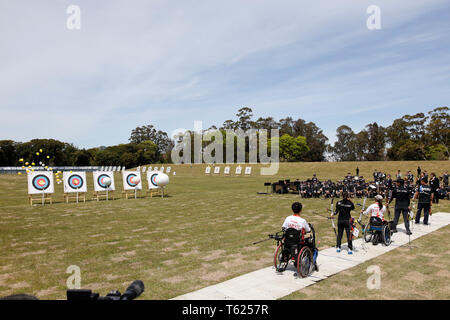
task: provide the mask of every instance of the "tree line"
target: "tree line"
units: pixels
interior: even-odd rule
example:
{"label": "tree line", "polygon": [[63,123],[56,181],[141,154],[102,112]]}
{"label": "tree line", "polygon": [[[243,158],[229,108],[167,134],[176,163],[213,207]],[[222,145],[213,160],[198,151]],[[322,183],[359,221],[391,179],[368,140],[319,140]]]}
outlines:
{"label": "tree line", "polygon": [[[391,125],[384,127],[375,122],[367,124],[363,130],[355,132],[347,125],[340,125],[336,131],[337,141],[331,145],[321,129],[314,122],[288,117],[276,121],[273,117],[260,117],[254,120],[252,108],[244,107],[238,110],[235,120],[225,120],[221,127],[213,126],[204,131],[218,131],[222,133],[225,141],[225,130],[267,129],[269,134],[271,129],[279,129],[279,152],[281,161],[362,161],[405,160],[448,160],[450,156],[450,116],[448,107],[435,108],[427,113],[418,113],[414,115],[406,115],[393,121]],[[45,161],[48,166],[124,166],[128,168],[150,163],[171,163],[171,151],[176,144],[164,131],[158,130],[152,125],[144,125],[136,128],[131,132],[128,143],[107,147],[84,149],[77,148],[73,144],[52,139],[36,139],[26,142],[17,142],[10,140],[0,140],[0,166],[19,166],[19,159],[38,162],[37,152],[41,149],[51,157]],[[208,141],[202,141],[203,149],[207,146]],[[246,145],[246,160],[248,160],[248,145]],[[189,132],[193,141],[196,133]],[[233,136],[235,148],[238,142]],[[224,161],[226,156],[224,147]]]}
{"label": "tree line", "polygon": [[167,152],[172,148],[173,143],[168,137],[167,133],[161,131],[157,131],[151,124],[150,126],[140,127],[133,130],[129,139],[129,143],[106,147],[102,146],[97,148],[83,149],[77,148],[73,144],[59,141],[54,139],[34,139],[28,142],[23,143],[10,140],[0,140],[0,166],[21,166],[20,159],[30,163],[34,162],[37,165],[42,162],[49,166],[123,166],[130,168],[149,163],[165,163],[170,162],[170,153]]}

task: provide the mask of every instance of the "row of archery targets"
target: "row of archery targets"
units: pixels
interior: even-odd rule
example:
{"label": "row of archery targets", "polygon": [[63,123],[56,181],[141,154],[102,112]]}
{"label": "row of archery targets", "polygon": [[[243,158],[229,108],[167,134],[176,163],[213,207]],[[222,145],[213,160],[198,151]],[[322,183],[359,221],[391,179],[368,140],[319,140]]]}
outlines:
{"label": "row of archery targets", "polygon": [[[53,173],[53,171],[29,171],[27,174],[29,202],[32,205],[34,201],[43,203],[47,202],[52,203],[51,195],[55,193],[55,175],[58,183],[63,183],[64,197],[67,203],[70,199],[83,200],[85,203],[85,196],[88,191],[86,171],[68,171],[62,172],[62,180],[58,177],[61,172]],[[92,171],[94,191],[93,196],[97,201],[103,198],[109,201],[111,193],[116,190],[114,171]],[[164,188],[169,182],[169,176],[161,171],[149,170],[144,173],[146,173],[147,186],[146,193],[149,193],[151,198],[153,194],[159,194],[164,195]],[[141,178],[141,170],[135,171],[121,171],[122,174],[123,188],[122,194],[128,199],[130,190],[136,199],[137,197],[137,192],[143,190],[143,182]]]}
{"label": "row of archery targets", "polygon": [[[216,166],[212,167],[208,165],[205,169],[205,175],[218,175],[222,174],[221,172],[221,168],[220,166]],[[246,176],[250,176],[252,171],[252,167],[250,166],[246,166],[248,167],[245,167],[244,175]],[[225,166],[223,171],[223,175],[230,175],[231,173],[231,167],[229,166]],[[235,169],[234,174],[237,176],[242,175],[242,168],[244,167],[238,166]]]}

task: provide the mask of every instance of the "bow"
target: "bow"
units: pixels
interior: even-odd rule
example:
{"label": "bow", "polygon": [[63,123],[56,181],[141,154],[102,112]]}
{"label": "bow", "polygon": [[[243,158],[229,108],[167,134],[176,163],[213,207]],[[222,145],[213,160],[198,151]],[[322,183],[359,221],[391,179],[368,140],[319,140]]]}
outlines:
{"label": "bow", "polygon": [[335,225],[333,215],[334,215],[333,212],[333,207],[334,197],[331,198],[330,211],[330,218],[333,229],[336,236],[337,236],[336,228]]}
{"label": "bow", "polygon": [[366,197],[365,195],[363,202],[362,209],[360,213],[359,219],[357,221],[362,227],[364,232],[364,230],[365,226],[363,225],[361,221],[362,221],[362,215],[365,210],[366,206],[367,195]]}

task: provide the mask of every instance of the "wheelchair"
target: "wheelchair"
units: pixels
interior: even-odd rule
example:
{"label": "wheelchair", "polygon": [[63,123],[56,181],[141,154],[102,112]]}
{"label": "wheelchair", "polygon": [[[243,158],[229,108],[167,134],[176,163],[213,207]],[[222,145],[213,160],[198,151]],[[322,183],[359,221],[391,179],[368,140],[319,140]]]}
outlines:
{"label": "wheelchair", "polygon": [[305,230],[299,231],[292,228],[287,229],[278,233],[272,237],[277,241],[277,247],[274,254],[274,265],[277,272],[284,272],[291,261],[297,269],[297,273],[303,278],[311,274],[314,270],[319,271],[316,262],[318,251],[315,244],[315,232],[313,227],[310,223],[311,235],[312,236],[305,238]]}
{"label": "wheelchair", "polygon": [[388,246],[392,243],[392,234],[393,234],[391,226],[392,222],[383,221],[378,217],[370,217],[369,221],[364,229],[364,241],[368,243],[368,242],[372,242],[374,246],[380,242],[387,246]]}

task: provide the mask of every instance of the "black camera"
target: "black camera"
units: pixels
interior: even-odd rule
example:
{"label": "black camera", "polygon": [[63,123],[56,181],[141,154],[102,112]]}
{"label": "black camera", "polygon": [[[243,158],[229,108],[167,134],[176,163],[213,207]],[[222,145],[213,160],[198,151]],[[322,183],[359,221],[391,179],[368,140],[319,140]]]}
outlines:
{"label": "black camera", "polygon": [[86,289],[71,289],[66,292],[68,301],[88,301],[111,300],[132,300],[140,296],[144,291],[144,283],[139,280],[135,280],[127,289],[124,294],[122,294],[116,290],[110,292],[105,296],[101,296],[97,293],[93,293],[92,290]]}

